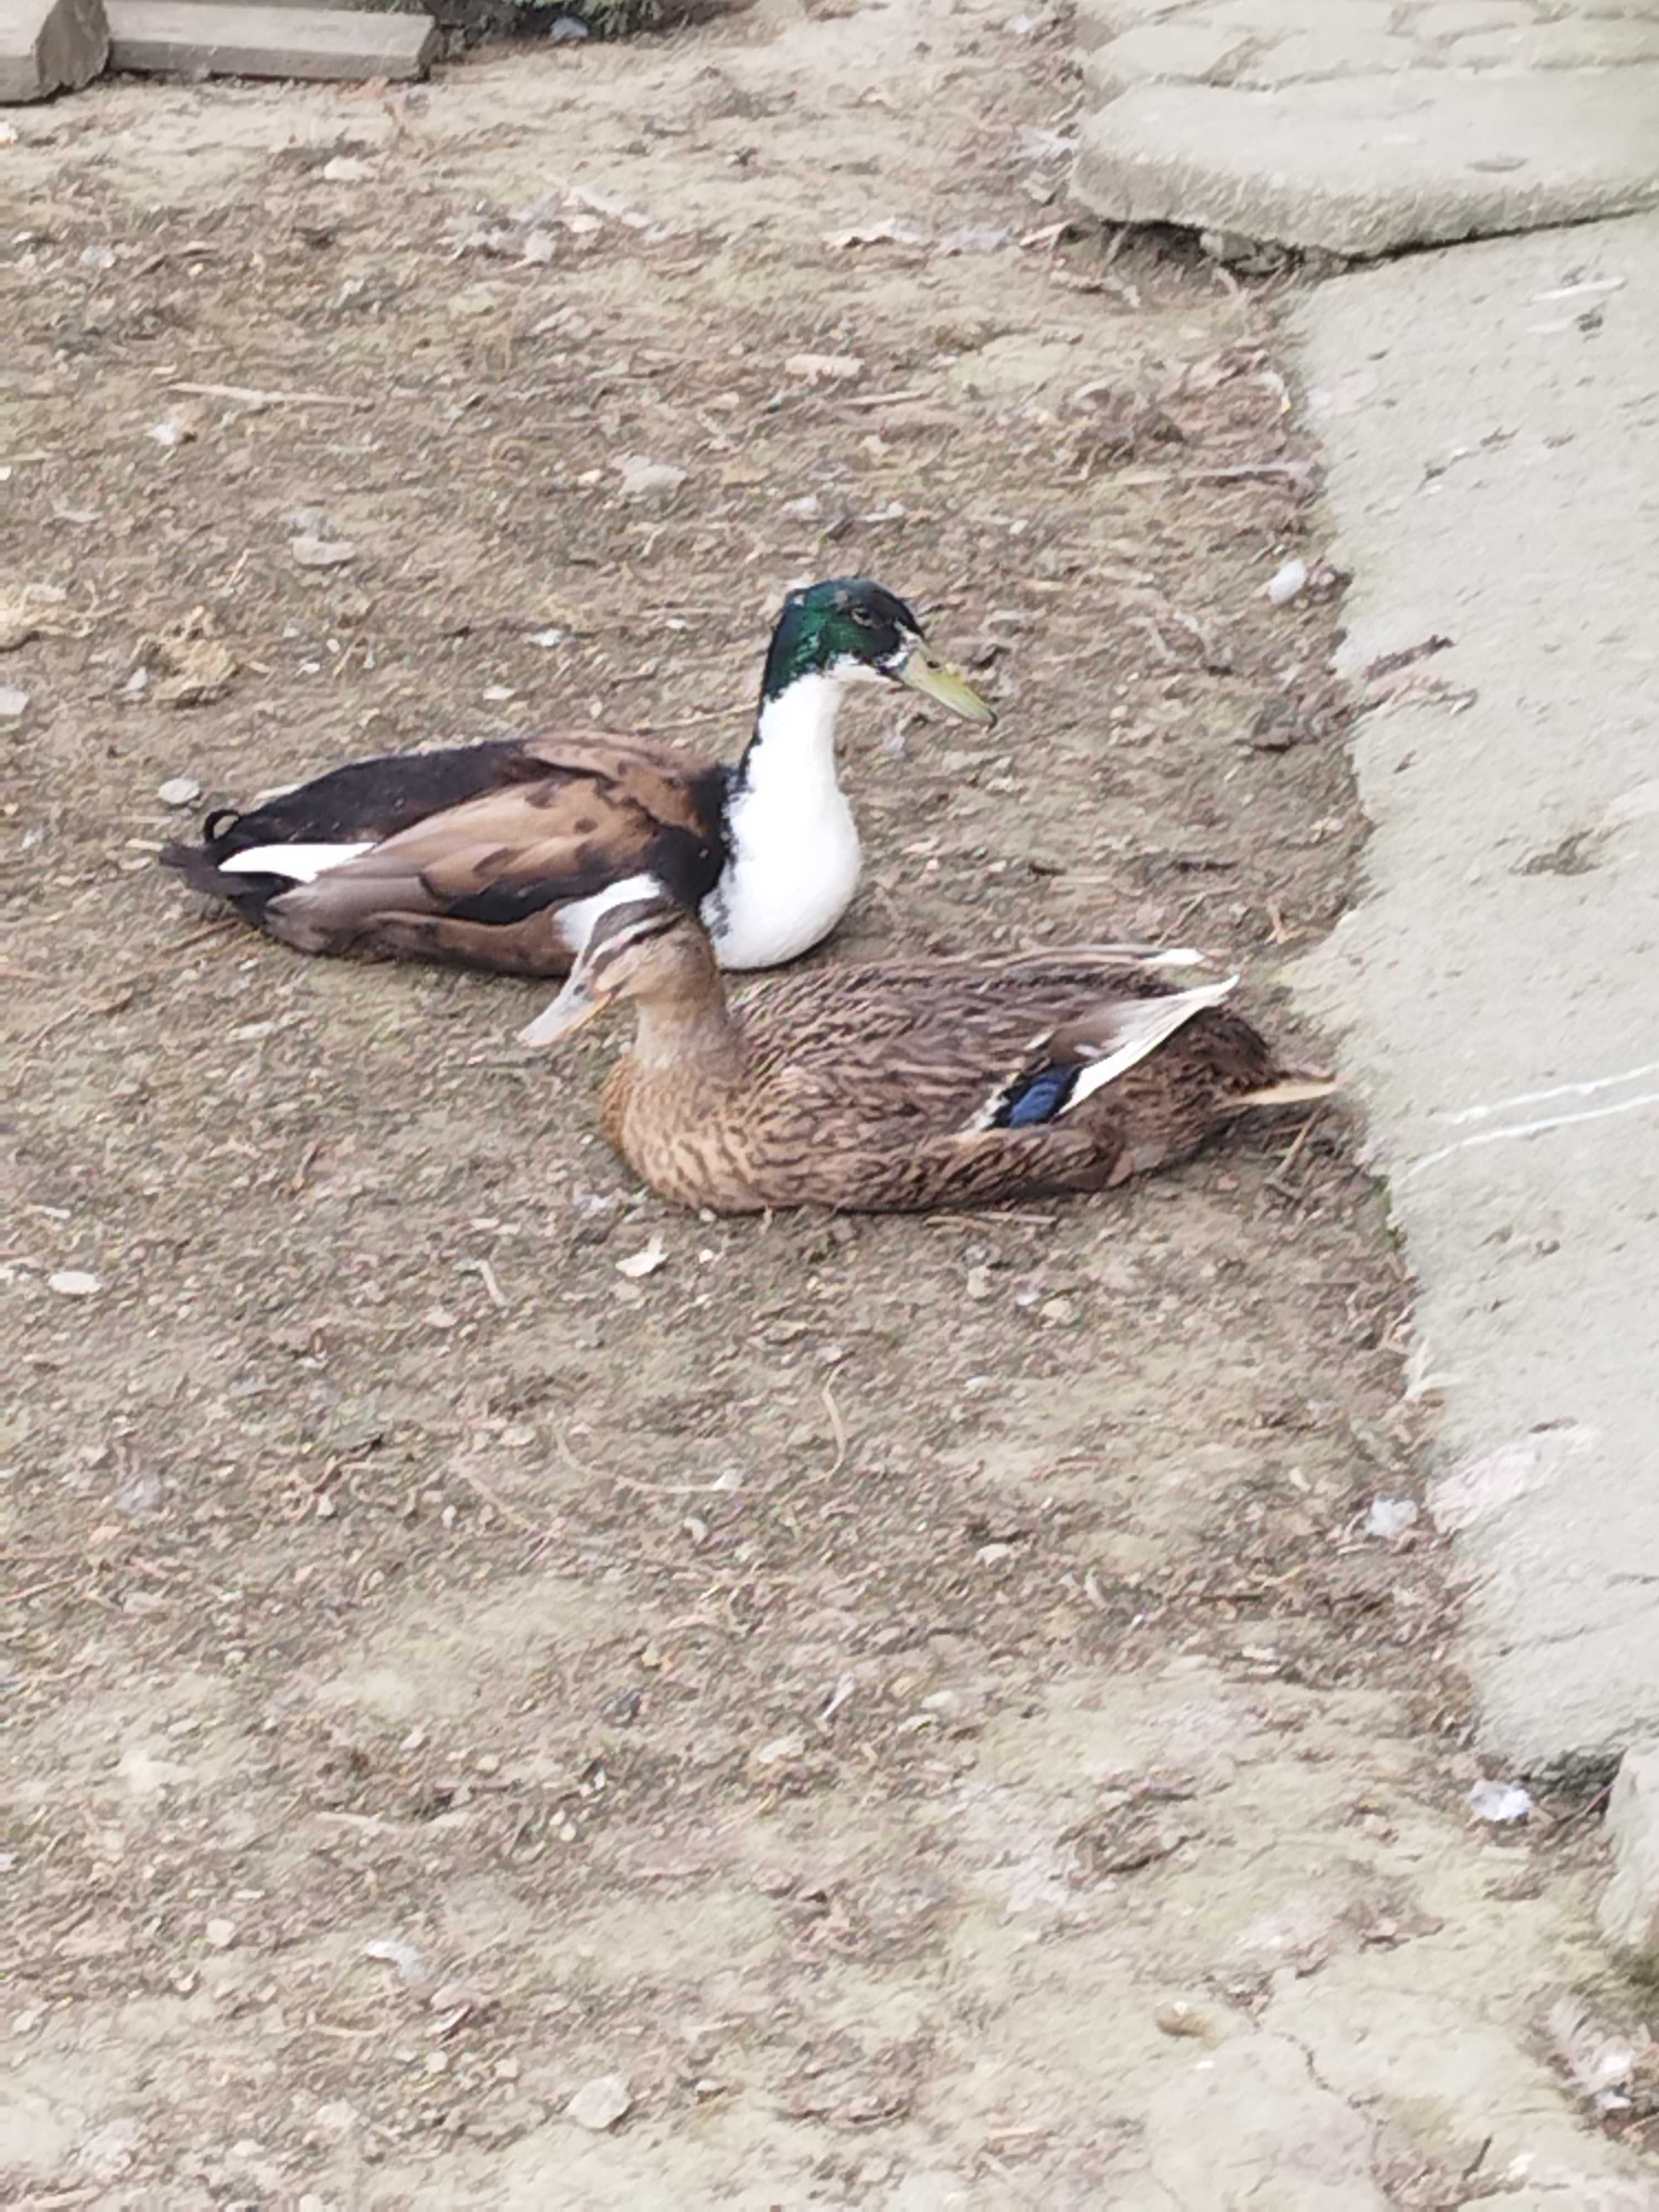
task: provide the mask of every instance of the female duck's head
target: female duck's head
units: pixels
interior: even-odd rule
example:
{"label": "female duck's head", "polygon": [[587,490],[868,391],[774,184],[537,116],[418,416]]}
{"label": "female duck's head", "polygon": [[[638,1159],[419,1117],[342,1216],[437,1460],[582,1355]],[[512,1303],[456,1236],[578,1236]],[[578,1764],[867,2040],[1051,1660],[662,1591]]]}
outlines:
{"label": "female duck's head", "polygon": [[543,1049],[572,1035],[618,998],[695,997],[714,975],[714,957],[709,941],[696,915],[670,898],[653,896],[617,905],[600,914],[557,999],[519,1034],[521,1044]]}

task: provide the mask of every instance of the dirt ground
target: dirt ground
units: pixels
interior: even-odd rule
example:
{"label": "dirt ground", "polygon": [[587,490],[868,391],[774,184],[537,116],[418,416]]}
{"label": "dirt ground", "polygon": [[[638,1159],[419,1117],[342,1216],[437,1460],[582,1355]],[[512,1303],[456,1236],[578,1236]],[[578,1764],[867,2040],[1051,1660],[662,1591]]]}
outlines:
{"label": "dirt ground", "polygon": [[[1272,301],[1170,243],[1059,234],[1073,75],[1064,22],[971,5],[762,6],[629,47],[485,48],[410,94],[112,82],[15,120],[0,156],[0,684],[12,689],[6,951],[16,1109],[5,1579],[15,1592],[1,2177],[37,2207],[1026,2206],[1646,2206],[1644,2102],[1587,2119],[1546,2023],[1564,1990],[1638,2039],[1644,2008],[1591,1942],[1594,1799],[1544,1797],[1524,1833],[1478,1822],[1444,1561],[1426,1520],[1368,1534],[1372,1501],[1420,1498],[1428,1404],[1409,1394],[1410,1298],[1346,1109],[1240,1133],[1187,1170],[1122,1195],[968,1220],[700,1222],[641,1194],[592,1133],[592,1100],[614,1036],[532,1061],[511,1041],[545,991],[490,978],[304,960],[196,912],[153,857],[197,813],[358,754],[574,719],[738,748],[781,591],[808,576],[865,572],[906,594],[1004,713],[994,732],[865,703],[844,744],[870,872],[830,957],[1123,932],[1236,949],[1254,1012],[1291,1036],[1274,969],[1340,912],[1363,846],[1326,661],[1340,615],[1310,464],[1273,349]],[[607,2130],[566,2116],[574,2093],[619,2075],[629,2108]],[[1285,609],[1261,587],[1295,554],[1316,581]],[[798,355],[861,363],[813,381]]]}

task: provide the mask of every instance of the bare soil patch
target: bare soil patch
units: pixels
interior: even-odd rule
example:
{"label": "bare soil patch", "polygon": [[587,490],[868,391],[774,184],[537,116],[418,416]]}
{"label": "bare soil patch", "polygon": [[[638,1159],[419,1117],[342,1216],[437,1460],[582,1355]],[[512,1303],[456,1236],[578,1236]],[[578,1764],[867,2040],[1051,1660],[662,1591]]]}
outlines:
{"label": "bare soil patch", "polygon": [[[1159,246],[1054,236],[1072,95],[1061,29],[909,6],[751,13],[632,48],[494,49],[410,95],[110,83],[20,124],[5,194],[0,588],[34,586],[0,679],[30,696],[8,732],[16,1127],[7,1579],[16,1586],[12,2119],[0,2166],[41,2205],[1194,2204],[1288,2154],[1238,2116],[1279,2113],[1304,2165],[1341,2134],[1398,2203],[1461,2203],[1474,2152],[1415,2014],[1399,2078],[1366,2072],[1367,2023],[1424,2004],[1449,2034],[1481,2018],[1492,2156],[1579,2141],[1537,2031],[1547,1983],[1595,1976],[1577,1887],[1470,1823],[1440,1562],[1421,1521],[1390,1542],[1364,1533],[1372,1499],[1416,1496],[1419,1408],[1401,1393],[1410,1300],[1344,1112],[1248,1133],[1127,1196],[960,1220],[697,1222],[639,1193],[596,1139],[590,1109],[610,1044],[527,1063],[510,1039],[544,994],[504,981],[303,960],[198,915],[153,866],[173,777],[228,805],[355,754],[574,719],[740,744],[777,596],[795,578],[867,572],[908,595],[1005,716],[986,736],[888,708],[854,720],[845,753],[871,861],[858,908],[824,957],[1127,933],[1237,948],[1253,1013],[1289,1037],[1274,968],[1341,911],[1362,844],[1326,665],[1340,613],[1264,298]],[[562,2117],[582,2083],[618,2073],[632,2106],[609,2135]],[[1262,586],[1291,554],[1316,565],[1315,587],[1275,609]],[[678,488],[629,495],[630,456],[685,471]],[[855,356],[845,382],[791,375],[799,354]],[[667,1262],[637,1281],[617,1266],[658,1235]],[[302,566],[295,538],[352,549],[336,567]]]}

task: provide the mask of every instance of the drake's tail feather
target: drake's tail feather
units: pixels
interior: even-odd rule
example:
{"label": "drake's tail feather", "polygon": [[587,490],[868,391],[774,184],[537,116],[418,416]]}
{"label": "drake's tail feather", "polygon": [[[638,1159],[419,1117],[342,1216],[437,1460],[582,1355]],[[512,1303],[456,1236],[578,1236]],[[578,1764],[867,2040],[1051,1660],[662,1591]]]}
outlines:
{"label": "drake's tail feather", "polygon": [[158,855],[158,864],[177,874],[191,891],[234,904],[245,915],[257,920],[265,903],[289,886],[288,878],[277,875],[258,876],[226,871],[220,864],[219,854],[214,845],[192,846],[173,842],[164,845]]}

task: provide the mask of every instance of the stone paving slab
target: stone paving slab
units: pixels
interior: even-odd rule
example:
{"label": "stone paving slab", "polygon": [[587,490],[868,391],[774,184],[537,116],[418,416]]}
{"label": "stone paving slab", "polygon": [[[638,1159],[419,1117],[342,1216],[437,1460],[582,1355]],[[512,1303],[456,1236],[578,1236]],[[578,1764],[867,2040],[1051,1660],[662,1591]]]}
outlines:
{"label": "stone paving slab", "polygon": [[103,0],[0,0],[0,104],[16,104],[44,99],[59,89],[78,88],[100,74],[106,64],[108,40]]}
{"label": "stone paving slab", "polygon": [[1310,1010],[1335,1030],[1419,1290],[1414,1389],[1439,1401],[1440,1474],[1431,1503],[1473,1583],[1465,1643],[1487,1746],[1512,1768],[1546,1772],[1659,1734],[1659,639],[1650,580],[1659,570],[1658,216],[1427,253],[1320,285],[1295,313],[1310,411],[1325,447],[1338,560],[1353,571],[1342,665],[1382,702],[1360,724],[1354,754],[1371,835],[1365,896],[1297,975]]}
{"label": "stone paving slab", "polygon": [[[1143,84],[1122,94],[1082,127],[1073,192],[1092,211],[1112,222],[1169,222],[1361,258],[1419,244],[1607,216],[1659,203],[1659,63],[1610,72],[1549,71],[1534,76],[1463,78],[1422,71],[1295,84],[1271,92],[1194,85]],[[1109,48],[1091,58],[1097,70],[1109,60]]]}
{"label": "stone paving slab", "polygon": [[328,81],[405,80],[423,75],[436,50],[437,28],[426,15],[286,5],[201,4],[199,0],[107,0],[111,34],[110,66],[119,70]]}
{"label": "stone paving slab", "polygon": [[1659,203],[1659,7],[1643,0],[1079,0],[1077,31],[1086,88],[1097,110],[1083,125],[1073,189],[1082,204],[1107,220],[1164,222],[1361,258],[1404,247],[1630,212]]}

